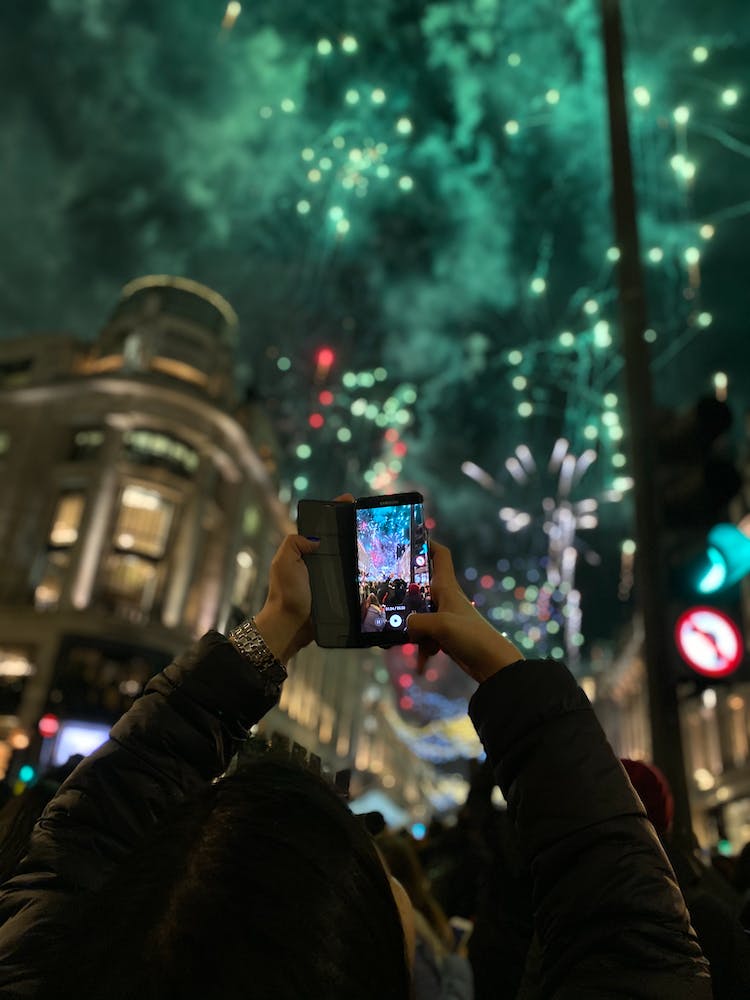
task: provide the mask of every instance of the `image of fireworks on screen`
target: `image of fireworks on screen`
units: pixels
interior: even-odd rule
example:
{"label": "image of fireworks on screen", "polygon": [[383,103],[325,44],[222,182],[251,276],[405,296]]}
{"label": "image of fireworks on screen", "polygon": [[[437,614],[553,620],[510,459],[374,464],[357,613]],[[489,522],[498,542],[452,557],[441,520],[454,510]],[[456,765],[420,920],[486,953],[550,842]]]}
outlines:
{"label": "image of fireworks on screen", "polygon": [[380,581],[388,578],[409,580],[410,541],[411,523],[411,506],[404,506],[363,509],[358,512],[357,530],[360,576],[362,581],[373,582]]}

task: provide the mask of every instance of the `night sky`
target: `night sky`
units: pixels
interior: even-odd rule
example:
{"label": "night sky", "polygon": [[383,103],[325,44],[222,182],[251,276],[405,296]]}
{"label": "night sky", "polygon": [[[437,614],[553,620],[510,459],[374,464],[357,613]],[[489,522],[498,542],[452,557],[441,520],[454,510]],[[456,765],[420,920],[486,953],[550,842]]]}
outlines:
{"label": "night sky", "polygon": [[[492,619],[553,654],[559,640],[523,611],[544,581],[544,497],[558,499],[560,468],[547,460],[562,436],[575,456],[590,455],[574,474],[572,501],[598,500],[599,526],[579,507],[579,585],[583,586],[583,636],[607,636],[626,610],[617,600],[620,545],[630,534],[626,418],[622,392],[602,54],[595,0],[309,2],[257,0],[241,9],[211,0],[86,0],[9,0],[0,7],[0,74],[2,78],[0,329],[4,338],[43,328],[94,338],[128,279],[147,273],[178,273],[208,284],[226,296],[241,316],[238,381],[265,399],[279,431],[286,498],[423,489],[439,537],[452,545],[468,591]],[[710,389],[713,372],[726,370],[738,426],[746,404],[748,285],[745,262],[750,208],[750,7],[745,0],[654,0],[647,4],[625,2],[633,146],[637,169],[657,398],[666,405],[688,404]]]}

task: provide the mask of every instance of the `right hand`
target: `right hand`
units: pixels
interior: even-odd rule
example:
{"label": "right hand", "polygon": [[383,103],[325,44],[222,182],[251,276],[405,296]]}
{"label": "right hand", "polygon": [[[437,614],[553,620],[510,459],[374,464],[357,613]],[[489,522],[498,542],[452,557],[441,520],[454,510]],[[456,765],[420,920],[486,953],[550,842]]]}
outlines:
{"label": "right hand", "polygon": [[433,565],[431,596],[437,610],[429,613],[412,613],[407,620],[408,636],[420,646],[420,668],[429,656],[441,649],[449,656],[471,677],[480,683],[505,667],[524,658],[517,648],[487,622],[470,602],[459,586],[454,570],[450,551],[440,543],[430,542]]}

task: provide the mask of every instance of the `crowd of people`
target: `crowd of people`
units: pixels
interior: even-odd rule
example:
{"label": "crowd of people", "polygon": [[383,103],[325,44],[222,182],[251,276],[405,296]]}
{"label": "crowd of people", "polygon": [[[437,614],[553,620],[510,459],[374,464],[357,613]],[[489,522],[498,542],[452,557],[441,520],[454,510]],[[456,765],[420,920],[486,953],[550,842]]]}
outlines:
{"label": "crowd of people", "polygon": [[408,583],[402,579],[388,576],[378,581],[363,581],[360,587],[362,632],[377,632],[388,630],[393,615],[397,615],[398,625],[391,625],[392,630],[401,630],[409,614],[428,612],[430,605],[430,589],[429,584]]}
{"label": "crowd of people", "polygon": [[[258,614],[226,635],[210,632],[149,682],[144,694],[114,727],[109,740],[54,789],[23,850],[14,855],[0,892],[0,997],[91,998],[154,1000],[261,997],[277,1000],[417,1000],[521,997],[648,998],[683,1000],[750,996],[748,941],[739,921],[740,898],[728,884],[723,905],[707,870],[685,869],[669,844],[669,808],[632,764],[618,761],[574,677],[558,662],[528,659],[484,619],[465,597],[456,579],[449,550],[433,542],[432,595],[434,613],[412,610],[407,625],[423,659],[441,648],[477,685],[468,712],[487,753],[456,826],[432,830],[423,844],[377,829],[352,813],[338,790],[316,773],[315,762],[288,759],[272,752],[236,761],[248,733],[278,701],[289,661],[312,638],[310,592],[305,560],[314,557],[318,542],[290,535],[272,560],[267,601]],[[492,806],[493,786],[501,788],[507,809]],[[701,896],[713,901],[702,924]]]}

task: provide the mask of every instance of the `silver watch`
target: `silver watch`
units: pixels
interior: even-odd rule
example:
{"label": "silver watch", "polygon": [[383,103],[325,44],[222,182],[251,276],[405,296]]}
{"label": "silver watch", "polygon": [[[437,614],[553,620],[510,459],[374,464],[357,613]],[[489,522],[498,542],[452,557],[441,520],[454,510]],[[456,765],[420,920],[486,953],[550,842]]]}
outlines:
{"label": "silver watch", "polygon": [[249,660],[261,675],[279,688],[288,675],[285,666],[274,656],[257,628],[254,617],[243,622],[229,632],[228,638],[240,652],[244,656]]}

